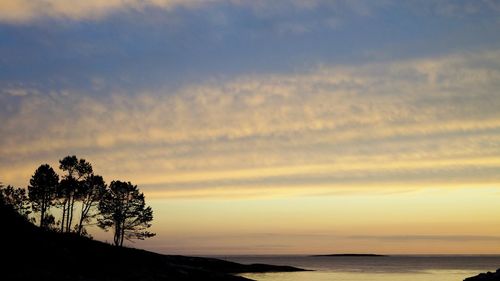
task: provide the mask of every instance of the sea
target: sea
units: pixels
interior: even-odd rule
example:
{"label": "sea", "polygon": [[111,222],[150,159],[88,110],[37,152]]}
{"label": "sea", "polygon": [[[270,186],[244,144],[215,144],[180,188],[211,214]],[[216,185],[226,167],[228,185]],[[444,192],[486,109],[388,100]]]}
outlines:
{"label": "sea", "polygon": [[500,267],[500,255],[414,255],[393,255],[377,257],[348,257],[342,256],[330,257],[298,256],[227,256],[218,258],[246,264],[259,263],[294,266],[310,270],[302,272],[258,273],[241,274],[241,276],[260,281],[460,281],[483,272],[494,271]]}

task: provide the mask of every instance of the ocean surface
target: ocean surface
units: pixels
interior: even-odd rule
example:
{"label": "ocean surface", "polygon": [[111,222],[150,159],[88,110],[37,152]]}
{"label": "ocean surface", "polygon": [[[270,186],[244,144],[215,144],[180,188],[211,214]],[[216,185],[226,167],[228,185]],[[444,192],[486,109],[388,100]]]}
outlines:
{"label": "ocean surface", "polygon": [[226,256],[218,258],[241,263],[261,263],[294,266],[315,271],[283,273],[242,274],[242,276],[259,281],[356,281],[459,281],[486,271],[494,271],[500,267],[500,256],[491,256],[487,255],[473,256],[411,255],[396,255],[383,257],[322,257],[300,256]]}

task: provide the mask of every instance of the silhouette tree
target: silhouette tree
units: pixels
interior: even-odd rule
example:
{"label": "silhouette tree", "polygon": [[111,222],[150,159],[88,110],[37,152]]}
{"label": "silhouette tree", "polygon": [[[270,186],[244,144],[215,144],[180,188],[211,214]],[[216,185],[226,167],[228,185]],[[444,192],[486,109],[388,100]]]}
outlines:
{"label": "silhouette tree", "polygon": [[26,194],[26,190],[22,188],[15,188],[9,185],[5,188],[0,183],[0,195],[5,205],[10,207],[22,216],[27,219],[29,214],[31,213],[31,206],[29,202],[28,197]]}
{"label": "silhouette tree", "polygon": [[106,191],[106,185],[102,177],[97,175],[92,175],[87,178],[81,183],[80,188],[78,192],[78,196],[82,202],[81,201],[82,206],[80,216],[80,220],[78,226],[77,233],[80,235],[86,233],[84,226],[85,223],[89,223],[92,218],[96,217],[98,213],[93,213],[93,210],[97,209],[99,201],[102,199]]}
{"label": "silhouette tree", "polygon": [[58,186],[56,191],[57,205],[58,207],[62,208],[60,232],[65,232],[67,229],[67,220],[69,209],[70,204],[73,194],[73,190],[77,184],[76,180],[72,178],[63,178]]}
{"label": "silhouette tree", "polygon": [[[71,230],[73,219],[75,202],[79,199],[79,196],[84,196],[82,189],[83,182],[87,180],[92,175],[93,171],[91,164],[84,159],[79,159],[74,155],[72,156],[67,156],[58,162],[60,163],[59,168],[66,173],[61,181],[57,193],[60,200],[59,204],[62,208],[61,225],[61,232],[70,232]],[[81,232],[79,225],[75,228],[80,232]]]}
{"label": "silhouette tree", "polygon": [[54,217],[48,214],[49,209],[52,204],[52,200],[55,198],[56,190],[59,181],[59,177],[52,168],[47,164],[43,164],[37,169],[33,175],[30,180],[30,184],[28,187],[28,196],[30,201],[32,204],[33,211],[40,212],[40,227],[45,228],[49,228],[54,221]]}
{"label": "silhouette tree", "polygon": [[[4,202],[3,193],[4,192],[0,192],[0,199],[2,203]],[[1,181],[0,183],[0,189],[3,189],[4,187],[3,183]]]}
{"label": "silhouette tree", "polygon": [[[2,192],[0,192],[0,207],[6,206],[6,205],[4,197],[4,193]],[[3,190],[4,186],[2,182],[0,182],[0,190]]]}
{"label": "silhouette tree", "polygon": [[142,240],[156,235],[145,230],[151,226],[150,222],[153,220],[153,213],[151,207],[146,207],[144,193],[140,193],[136,185],[132,185],[130,182],[112,181],[110,185],[99,204],[99,208],[101,215],[98,221],[98,225],[106,231],[112,226],[114,229],[114,244],[118,246],[123,246],[124,239],[130,240],[133,239],[138,239]]}

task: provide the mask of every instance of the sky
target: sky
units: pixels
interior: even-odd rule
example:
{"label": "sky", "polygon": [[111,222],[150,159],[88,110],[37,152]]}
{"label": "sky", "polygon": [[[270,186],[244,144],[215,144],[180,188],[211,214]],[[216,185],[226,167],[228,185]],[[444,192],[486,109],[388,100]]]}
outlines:
{"label": "sky", "polygon": [[[357,252],[396,254],[500,254],[500,35],[500,0],[404,0],[93,0],[83,1],[47,0],[0,0],[0,182],[24,188],[39,164],[48,163],[56,168],[60,159],[69,154],[86,159],[106,181],[123,180],[137,184],[154,210],[153,230],[158,236],[131,245],[170,254],[224,255],[235,254],[309,254]],[[96,230],[95,237],[104,240],[111,238]]]}

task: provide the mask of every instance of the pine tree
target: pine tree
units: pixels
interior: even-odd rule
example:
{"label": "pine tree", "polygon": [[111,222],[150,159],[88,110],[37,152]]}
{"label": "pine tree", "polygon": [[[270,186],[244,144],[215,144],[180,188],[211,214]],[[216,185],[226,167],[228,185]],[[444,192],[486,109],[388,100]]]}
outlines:
{"label": "pine tree", "polygon": [[32,204],[33,210],[40,213],[40,227],[45,228],[49,228],[53,218],[48,212],[50,208],[53,204],[53,200],[56,194],[56,189],[58,185],[59,181],[59,177],[52,168],[47,164],[43,164],[37,169],[33,175],[30,180],[30,184],[28,187],[28,195],[29,199]]}
{"label": "pine tree", "polygon": [[97,175],[92,175],[81,183],[78,195],[81,201],[82,207],[81,205],[80,219],[77,230],[77,234],[81,235],[85,233],[84,224],[89,222],[91,219],[96,217],[98,213],[93,211],[97,209],[99,201],[102,199],[106,191],[106,185],[102,177]]}
{"label": "pine tree", "polygon": [[22,216],[27,219],[29,214],[31,213],[31,205],[28,198],[26,194],[26,189],[20,188],[15,188],[10,185],[4,188],[0,183],[0,197],[2,197],[4,204],[10,207]]}
{"label": "pine tree", "polygon": [[[79,159],[74,155],[72,156],[67,156],[58,162],[60,163],[59,168],[66,173],[61,181],[57,193],[60,200],[59,204],[63,210],[61,218],[61,232],[69,232],[71,231],[74,215],[75,204],[80,198],[80,196],[84,197],[85,195],[82,189],[85,181],[87,181],[93,174],[93,170],[91,164],[84,159]],[[80,233],[81,231],[79,224],[75,227]]]}
{"label": "pine tree", "polygon": [[98,221],[98,225],[106,231],[112,227],[114,230],[114,244],[117,246],[123,246],[124,239],[130,240],[133,239],[138,239],[142,240],[156,235],[145,230],[151,226],[150,222],[153,220],[153,213],[151,207],[146,207],[144,194],[140,193],[136,185],[133,185],[129,182],[113,181],[99,203],[99,208],[101,215]]}

